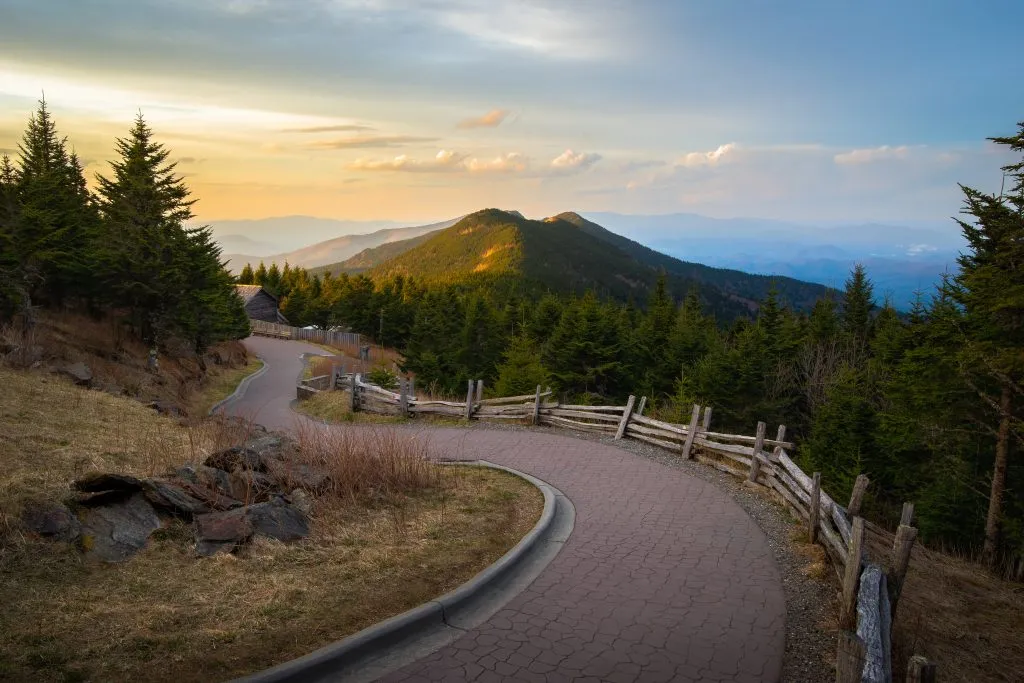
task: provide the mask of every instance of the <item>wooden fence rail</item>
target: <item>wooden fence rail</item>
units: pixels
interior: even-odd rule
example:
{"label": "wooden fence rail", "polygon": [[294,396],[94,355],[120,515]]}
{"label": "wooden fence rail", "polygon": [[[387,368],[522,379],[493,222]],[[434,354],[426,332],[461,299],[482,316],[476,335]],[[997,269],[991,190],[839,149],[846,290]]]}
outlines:
{"label": "wooden fence rail", "polygon": [[311,341],[327,345],[361,347],[363,344],[361,335],[357,333],[302,328],[257,320],[250,320],[250,326],[253,334],[287,339]]}
{"label": "wooden fence rail", "polygon": [[[514,420],[636,440],[692,458],[745,481],[750,486],[764,488],[807,525],[808,539],[823,545],[843,585],[836,683],[892,683],[891,627],[899,595],[907,570],[917,529],[910,526],[912,506],[907,504],[905,519],[895,537],[891,556],[884,559],[888,569],[864,556],[864,519],[858,516],[868,480],[863,475],[857,479],[849,506],[845,508],[828,495],[819,472],[808,476],[788,455],[794,444],[785,440],[785,426],[779,426],[775,440],[765,438],[766,424],[758,423],[755,436],[710,432],[711,407],[694,406],[689,425],[669,423],[640,414],[647,401],[631,396],[625,406],[566,405],[550,399],[553,393],[538,386],[535,394],[484,400],[482,381],[468,383],[466,402],[417,399],[409,382],[401,381],[398,392],[373,385],[360,376],[335,372],[332,376],[311,378],[300,383],[300,397],[328,388],[350,392],[353,409],[400,416],[439,415],[463,419]],[[917,658],[911,662],[912,668],[934,678],[934,666]]]}

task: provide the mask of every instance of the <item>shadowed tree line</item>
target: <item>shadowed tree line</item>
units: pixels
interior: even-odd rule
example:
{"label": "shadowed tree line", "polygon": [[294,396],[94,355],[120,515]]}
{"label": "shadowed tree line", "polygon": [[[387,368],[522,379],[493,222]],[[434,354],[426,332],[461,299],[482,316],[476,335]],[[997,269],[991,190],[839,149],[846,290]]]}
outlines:
{"label": "shadowed tree line", "polygon": [[157,142],[140,114],[126,137],[117,140],[116,156],[107,175],[98,175],[95,193],[87,187],[82,164],[64,136],[60,136],[44,101],[30,118],[14,161],[5,155],[0,163],[0,317],[15,317],[30,328],[39,309],[76,308],[96,314],[115,312],[148,344],[163,345],[173,338],[187,341],[200,355],[213,342],[247,336],[249,327],[242,303],[234,292],[233,279],[220,261],[220,250],[207,228],[186,228],[192,214],[188,190],[168,159],[169,151]]}

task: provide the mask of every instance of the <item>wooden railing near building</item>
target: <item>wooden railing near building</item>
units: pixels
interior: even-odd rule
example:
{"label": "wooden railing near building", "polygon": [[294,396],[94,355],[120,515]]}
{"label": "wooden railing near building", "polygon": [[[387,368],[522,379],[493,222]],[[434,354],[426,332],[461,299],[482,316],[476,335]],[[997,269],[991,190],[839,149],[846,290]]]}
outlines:
{"label": "wooden railing near building", "polygon": [[[795,445],[785,440],[786,426],[780,425],[773,440],[766,437],[766,423],[758,423],[755,436],[711,432],[712,408],[694,405],[689,424],[668,423],[642,415],[647,399],[630,396],[625,406],[566,405],[551,399],[552,391],[538,386],[533,395],[483,399],[483,381],[468,382],[465,402],[418,399],[412,381],[399,379],[398,392],[366,382],[360,374],[345,374],[335,367],[332,375],[304,380],[300,387],[300,397],[325,389],[345,391],[354,410],[408,417],[420,415],[444,415],[463,419],[512,420],[608,435],[615,439],[632,438],[677,454],[684,459],[694,459],[740,479],[750,486],[764,488],[805,524],[809,541],[823,545],[842,583],[839,645],[837,656],[837,683],[891,683],[891,629],[917,531],[912,524],[913,504],[907,503],[895,536],[874,527],[873,531],[891,536],[891,550],[885,558],[868,558],[864,541],[865,520],[858,515],[869,480],[863,475],[858,477],[848,506],[839,505],[824,489],[819,472],[808,476],[788,455]],[[917,656],[910,661],[906,680],[935,681],[934,665]]]}
{"label": "wooden railing near building", "polygon": [[251,332],[256,335],[275,337],[286,339],[312,341],[327,345],[342,347],[358,347],[363,345],[361,335],[357,333],[302,328],[257,320],[250,320]]}

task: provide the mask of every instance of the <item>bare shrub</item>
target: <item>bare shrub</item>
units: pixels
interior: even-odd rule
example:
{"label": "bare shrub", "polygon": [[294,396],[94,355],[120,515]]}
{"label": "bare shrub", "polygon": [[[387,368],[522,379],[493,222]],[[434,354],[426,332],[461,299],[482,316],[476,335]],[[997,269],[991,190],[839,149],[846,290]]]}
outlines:
{"label": "bare shrub", "polygon": [[433,453],[428,441],[420,435],[396,430],[365,430],[333,429],[301,422],[298,428],[299,460],[327,472],[331,481],[330,493],[339,498],[354,500],[368,496],[385,499],[440,487],[442,483],[441,469],[434,462]]}

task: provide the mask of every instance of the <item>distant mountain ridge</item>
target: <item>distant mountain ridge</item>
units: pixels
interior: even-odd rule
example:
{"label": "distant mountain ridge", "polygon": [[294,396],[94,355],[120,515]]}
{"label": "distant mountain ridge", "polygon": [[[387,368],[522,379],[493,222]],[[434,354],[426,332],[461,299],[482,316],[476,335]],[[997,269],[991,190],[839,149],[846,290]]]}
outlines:
{"label": "distant mountain ridge", "polygon": [[753,275],[680,261],[616,234],[570,211],[542,220],[530,220],[515,212],[487,209],[467,215],[446,229],[408,240],[370,249],[346,261],[316,269],[320,272],[365,272],[375,280],[401,275],[429,283],[470,284],[475,283],[537,291],[548,290],[581,294],[590,288],[614,299],[643,303],[661,272],[667,275],[670,288],[679,298],[695,287],[712,311],[730,318],[752,312],[774,283],[783,299],[799,308],[807,308],[829,288],[792,279]]}

